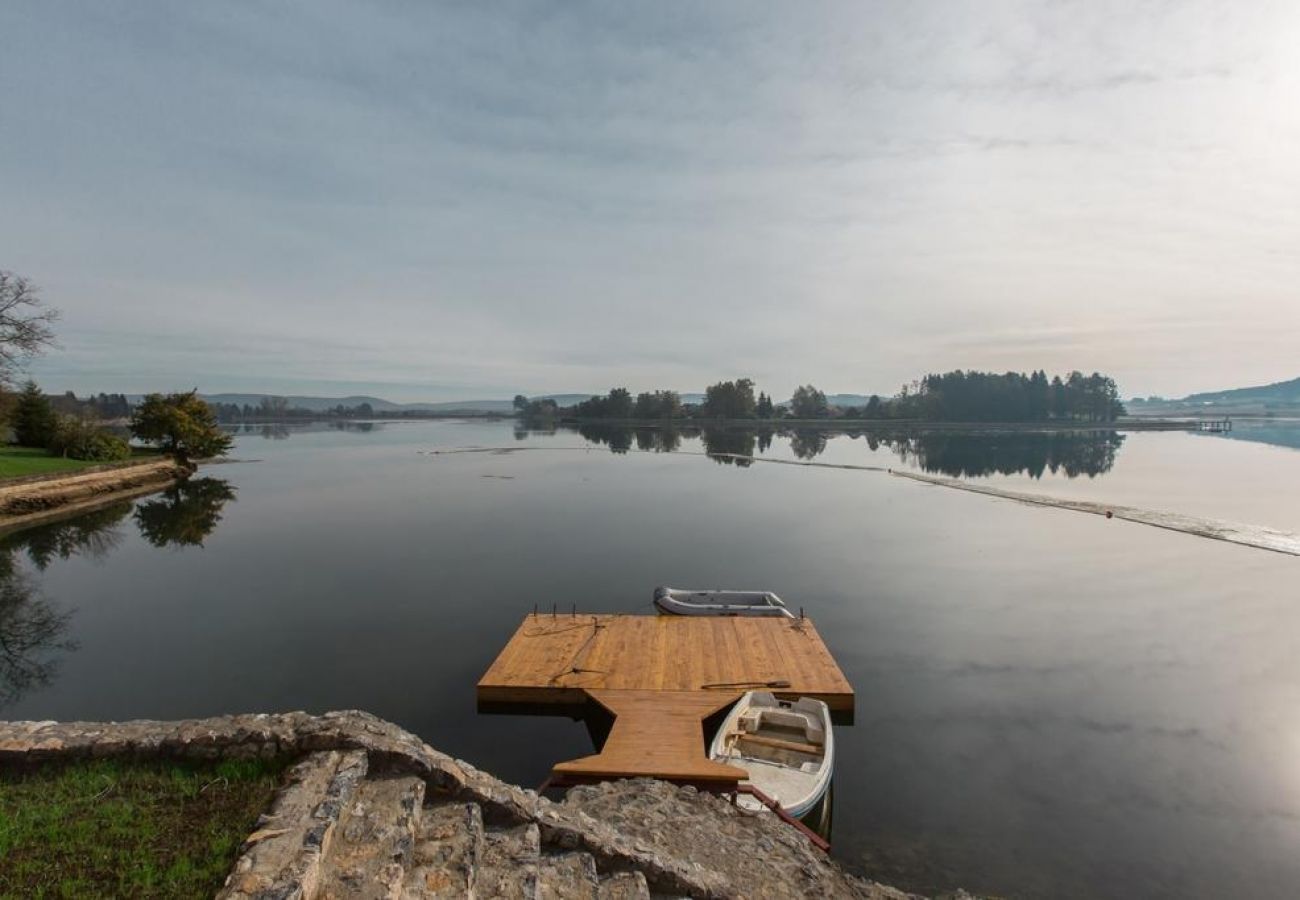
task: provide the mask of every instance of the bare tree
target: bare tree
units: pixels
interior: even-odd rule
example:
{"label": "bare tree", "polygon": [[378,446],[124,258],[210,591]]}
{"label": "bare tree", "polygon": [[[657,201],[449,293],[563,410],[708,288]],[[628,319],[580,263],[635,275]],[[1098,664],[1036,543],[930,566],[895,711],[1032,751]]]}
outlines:
{"label": "bare tree", "polygon": [[24,277],[8,271],[0,270],[0,384],[9,385],[27,361],[55,344],[52,326],[59,319],[59,311],[43,305],[37,287]]}

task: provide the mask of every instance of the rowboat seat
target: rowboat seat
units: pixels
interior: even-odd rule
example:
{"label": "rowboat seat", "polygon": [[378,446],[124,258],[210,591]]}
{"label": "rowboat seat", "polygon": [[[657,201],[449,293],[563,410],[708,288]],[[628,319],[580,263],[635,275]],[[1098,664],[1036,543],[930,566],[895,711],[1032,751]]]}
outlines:
{"label": "rowboat seat", "polygon": [[767,708],[760,710],[753,710],[745,714],[739,722],[741,732],[754,733],[759,732],[765,724],[802,734],[807,743],[821,745],[825,743],[825,733],[805,716],[799,713],[776,709]]}

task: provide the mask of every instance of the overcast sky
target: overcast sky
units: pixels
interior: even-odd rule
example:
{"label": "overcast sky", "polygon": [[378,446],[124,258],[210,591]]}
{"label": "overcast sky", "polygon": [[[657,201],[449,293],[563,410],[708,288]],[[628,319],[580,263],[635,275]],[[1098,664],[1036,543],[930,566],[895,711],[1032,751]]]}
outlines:
{"label": "overcast sky", "polygon": [[699,390],[712,379],[750,375],[780,398],[808,380],[830,392],[891,392],[921,373],[952,368],[1102,370],[1117,376],[1123,394],[1176,394],[1300,377],[1300,2],[1148,3],[612,3],[66,2],[7,0],[0,12],[0,267],[28,275],[63,312],[60,348],[33,368],[48,389],[136,391],[171,388],[334,394],[364,391],[403,401],[631,387]]}

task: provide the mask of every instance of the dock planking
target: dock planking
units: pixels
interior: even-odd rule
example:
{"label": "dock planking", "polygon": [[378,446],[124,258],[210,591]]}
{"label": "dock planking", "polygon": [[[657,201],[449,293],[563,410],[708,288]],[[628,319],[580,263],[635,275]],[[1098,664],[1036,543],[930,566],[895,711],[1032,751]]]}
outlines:
{"label": "dock planking", "polygon": [[477,685],[478,702],[494,706],[577,706],[593,700],[616,716],[610,734],[598,754],[556,765],[553,775],[570,780],[647,776],[700,784],[735,784],[744,771],[706,759],[702,720],[732,703],[746,690],[768,689],[780,696],[811,696],[825,701],[833,712],[852,714],[855,694],[809,619],[606,615],[540,615],[527,616]]}
{"label": "dock planking", "polygon": [[702,785],[732,785],[748,776],[744,769],[710,760],[706,755],[702,728],[704,719],[735,702],[740,693],[659,691],[593,690],[590,697],[615,716],[608,738],[597,754],[554,765],[553,775],[570,780],[603,780],[647,775],[665,780]]}
{"label": "dock planking", "polygon": [[580,704],[591,690],[696,691],[763,689],[774,682],[790,682],[788,687],[771,688],[777,695],[810,696],[825,701],[833,712],[853,712],[854,692],[823,642],[811,619],[608,615],[541,615],[528,615],[477,685],[478,700],[492,704]]}

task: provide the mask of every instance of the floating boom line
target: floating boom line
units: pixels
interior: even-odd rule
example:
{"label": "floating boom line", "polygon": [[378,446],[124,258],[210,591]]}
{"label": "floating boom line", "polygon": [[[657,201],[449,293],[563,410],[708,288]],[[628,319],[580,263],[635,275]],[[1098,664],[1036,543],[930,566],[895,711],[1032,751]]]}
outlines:
{"label": "floating boom line", "polygon": [[[1054,497],[978,484],[953,478],[897,470],[889,467],[777,459],[725,452],[712,453],[686,450],[663,451],[628,448],[616,452],[706,457],[714,459],[729,459],[743,462],[882,473],[935,486],[949,488],[1042,507],[1054,508],[1108,517],[1195,536],[1293,556],[1300,556],[1300,534],[1261,526],[1133,507]],[[421,451],[425,456],[476,453],[505,454],[528,451],[612,452],[602,447],[476,447]]]}
{"label": "floating boom line", "polygon": [[890,469],[890,474],[897,477],[1033,505],[1057,508],[1115,518],[1192,535],[1300,557],[1300,534],[1259,526],[1126,506],[1118,506],[1091,501],[1064,499],[966,482],[956,479]]}

